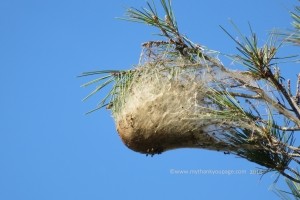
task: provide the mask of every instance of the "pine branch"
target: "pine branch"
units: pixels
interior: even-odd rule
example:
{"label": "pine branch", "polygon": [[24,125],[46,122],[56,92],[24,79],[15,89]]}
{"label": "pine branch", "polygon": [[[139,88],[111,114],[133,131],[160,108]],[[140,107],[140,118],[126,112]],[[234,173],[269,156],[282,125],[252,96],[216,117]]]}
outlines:
{"label": "pine branch", "polygon": [[[199,105],[202,112],[207,111],[208,115],[194,117],[211,122],[218,128],[212,130],[221,132],[225,138],[218,138],[225,149],[234,154],[265,167],[267,172],[276,171],[296,183],[300,183],[298,172],[290,167],[290,162],[299,164],[300,149],[294,146],[294,132],[300,130],[300,76],[299,74],[296,95],[292,97],[289,80],[287,87],[283,84],[283,80],[277,67],[279,58],[275,56],[282,44],[276,45],[276,39],[272,36],[268,42],[260,48],[258,44],[258,39],[250,26],[251,36],[246,38],[239,30],[242,42],[238,40],[222,27],[226,34],[236,43],[239,54],[232,57],[245,66],[247,70],[238,73],[229,69],[217,58],[208,54],[205,48],[196,44],[180,33],[171,4],[171,0],[159,0],[165,14],[161,18],[154,3],[147,3],[147,7],[141,9],[129,8],[126,20],[142,23],[156,27],[160,31],[160,35],[166,38],[166,41],[151,41],[143,44],[144,51],[142,52],[145,59],[134,69],[125,71],[107,70],[84,73],[80,76],[100,75],[101,76],[82,85],[84,87],[99,84],[85,99],[89,98],[105,88],[111,86],[109,91],[92,112],[106,106],[115,114],[120,112],[128,99],[133,85],[144,75],[151,75],[155,79],[160,75],[164,78],[177,80],[179,72],[185,72],[189,75],[199,76],[208,73],[209,79],[199,83],[203,84],[202,98],[194,101],[204,101]],[[294,26],[296,30],[300,31],[300,18],[298,14],[300,8],[297,8],[297,13],[292,14],[295,21]],[[289,36],[289,41],[300,44],[299,33]],[[280,115],[283,122],[278,125],[273,118],[274,114]],[[240,99],[247,100],[245,104],[240,103]],[[151,150],[153,154],[162,150]],[[216,78],[215,75],[219,75],[224,78]],[[255,108],[257,102],[261,107]],[[263,87],[272,88],[268,91]],[[214,73],[214,69],[221,74]],[[265,110],[261,110],[262,105]]]}

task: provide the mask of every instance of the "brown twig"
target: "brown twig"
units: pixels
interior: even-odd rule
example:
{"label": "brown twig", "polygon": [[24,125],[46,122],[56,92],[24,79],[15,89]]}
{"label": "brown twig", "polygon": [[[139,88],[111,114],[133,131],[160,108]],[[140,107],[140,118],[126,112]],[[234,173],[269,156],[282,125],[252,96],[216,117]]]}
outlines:
{"label": "brown twig", "polygon": [[299,107],[300,103],[300,74],[298,74],[297,83],[296,89],[296,93],[295,100],[296,98],[296,103]]}
{"label": "brown twig", "polygon": [[[294,98],[293,100],[289,94],[282,84],[276,79],[274,75],[269,68],[268,70],[267,68],[268,79],[269,77],[271,81],[275,86],[283,95],[288,102],[292,109],[299,121],[300,119],[300,109],[298,105],[298,98],[295,103]],[[297,91],[299,93],[298,87],[297,86]],[[298,83],[299,81],[299,75],[298,77]],[[297,97],[297,92],[296,94]],[[299,97],[299,94],[298,95]]]}

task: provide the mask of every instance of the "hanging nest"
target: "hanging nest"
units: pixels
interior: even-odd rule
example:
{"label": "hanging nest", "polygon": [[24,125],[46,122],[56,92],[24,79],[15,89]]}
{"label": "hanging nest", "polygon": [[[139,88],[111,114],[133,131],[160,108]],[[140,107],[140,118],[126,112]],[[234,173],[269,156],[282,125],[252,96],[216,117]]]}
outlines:
{"label": "hanging nest", "polygon": [[[226,140],[226,136],[232,127],[241,126],[248,127],[252,124],[247,123],[243,116],[235,115],[231,112],[229,117],[218,117],[218,111],[225,109],[214,103],[210,96],[215,91],[219,90],[221,85],[230,85],[237,84],[234,77],[241,76],[237,71],[234,75],[224,70],[214,63],[207,60],[200,55],[196,55],[192,53],[188,56],[180,56],[173,45],[166,43],[148,43],[142,52],[140,64],[133,70],[121,72],[115,74],[116,82],[114,89],[115,96],[109,106],[112,110],[118,132],[122,140],[126,146],[135,151],[147,154],[153,154],[160,153],[167,150],[179,148],[199,148],[224,151],[233,151],[238,149],[232,144]],[[193,56],[193,59],[189,59],[189,56]]]}
{"label": "hanging nest", "polygon": [[[269,127],[262,126],[251,113],[244,110],[233,94],[244,95],[253,95],[251,88],[257,88],[256,82],[246,73],[225,69],[218,59],[217,55],[203,49],[185,49],[184,55],[179,52],[176,45],[166,42],[149,42],[144,45],[139,63],[134,69],[125,71],[100,71],[84,73],[82,77],[97,74],[109,74],[93,80],[83,85],[87,86],[108,79],[104,83],[100,84],[87,98],[91,96],[109,84],[114,83],[112,89],[95,110],[99,109],[105,106],[112,111],[113,116],[119,136],[127,147],[138,152],[152,155],[161,153],[168,150],[182,148],[198,148],[233,153],[270,168],[275,168],[279,165],[284,167],[290,160],[289,156],[285,156],[285,152],[289,152],[286,145],[278,139],[280,133],[276,132],[270,119]],[[274,166],[269,165],[274,162]]]}

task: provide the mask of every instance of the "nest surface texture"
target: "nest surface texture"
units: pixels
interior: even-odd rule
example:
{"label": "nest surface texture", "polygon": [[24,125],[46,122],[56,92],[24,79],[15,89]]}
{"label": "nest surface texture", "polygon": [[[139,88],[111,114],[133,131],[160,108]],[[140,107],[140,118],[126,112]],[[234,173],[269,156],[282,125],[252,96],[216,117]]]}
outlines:
{"label": "nest surface texture", "polygon": [[218,83],[226,84],[234,81],[231,75],[211,63],[202,60],[198,62],[191,62],[190,60],[180,56],[171,56],[159,52],[153,56],[149,55],[149,49],[147,49],[147,61],[141,64],[131,72],[132,74],[130,80],[123,89],[122,95],[122,100],[118,100],[121,105],[118,110],[113,113],[118,133],[126,146],[135,151],[148,154],[153,154],[160,153],[167,150],[179,148],[201,148],[213,150],[230,151],[232,147],[224,138],[221,129],[228,128],[237,122],[217,118],[211,116],[220,108],[211,102],[207,97],[211,88],[218,87]]}

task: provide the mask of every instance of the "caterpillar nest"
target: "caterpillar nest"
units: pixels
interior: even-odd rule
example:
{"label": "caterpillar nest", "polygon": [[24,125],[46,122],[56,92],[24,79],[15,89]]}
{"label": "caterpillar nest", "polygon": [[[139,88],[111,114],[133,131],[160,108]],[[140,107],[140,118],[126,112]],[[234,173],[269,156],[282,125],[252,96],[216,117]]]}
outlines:
{"label": "caterpillar nest", "polygon": [[[234,84],[236,77],[241,75],[237,73],[229,73],[200,57],[196,63],[179,56],[174,57],[165,51],[151,56],[147,55],[147,61],[141,64],[133,70],[118,74],[115,89],[116,94],[113,100],[111,107],[117,130],[122,140],[127,147],[137,152],[154,155],[168,150],[180,148],[200,148],[212,150],[229,151],[237,151],[237,148],[228,139],[227,134],[231,131],[232,127],[241,126],[248,128],[250,125],[240,117],[233,114],[230,118],[217,117],[217,112],[223,108],[213,102],[209,96],[214,89],[219,89],[219,85]],[[150,52],[153,53],[153,47]]]}

